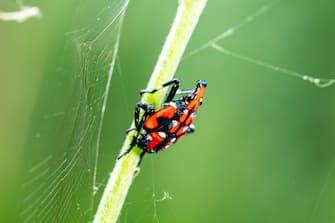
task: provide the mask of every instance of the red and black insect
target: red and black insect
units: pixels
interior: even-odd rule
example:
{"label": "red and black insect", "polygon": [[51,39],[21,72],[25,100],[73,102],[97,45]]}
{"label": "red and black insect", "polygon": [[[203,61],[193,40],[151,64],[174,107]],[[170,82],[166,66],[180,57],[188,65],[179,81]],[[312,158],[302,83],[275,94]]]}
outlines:
{"label": "red and black insect", "polygon": [[[172,79],[172,80],[164,84],[159,88],[148,91],[143,89],[139,94],[149,93],[151,94],[165,87],[172,86],[161,108],[155,111],[153,104],[137,103],[135,110],[135,128],[129,129],[128,131],[137,130],[129,149],[118,157],[119,159],[128,153],[133,146],[137,145],[144,150],[141,154],[141,159],[145,153],[155,153],[167,148],[173,143],[181,139],[185,135],[195,131],[194,125],[192,124],[197,110],[202,103],[204,92],[207,85],[206,81],[200,80],[198,81],[195,89],[185,90],[178,91],[180,84],[180,80],[176,79]],[[178,99],[174,99],[176,94],[183,94],[185,95]],[[142,109],[144,112],[141,118],[139,117]],[[141,132],[142,127],[144,131]]]}

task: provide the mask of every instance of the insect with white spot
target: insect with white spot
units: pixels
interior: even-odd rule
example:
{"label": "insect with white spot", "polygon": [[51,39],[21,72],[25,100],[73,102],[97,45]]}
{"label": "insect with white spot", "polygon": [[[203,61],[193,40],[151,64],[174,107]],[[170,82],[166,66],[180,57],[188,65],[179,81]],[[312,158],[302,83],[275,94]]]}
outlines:
{"label": "insect with white spot", "polygon": [[[164,84],[159,88],[150,91],[142,90],[140,94],[149,93],[153,93],[165,87],[172,85],[172,86],[164,102],[156,112],[152,104],[138,103],[135,109],[135,128],[128,130],[128,132],[133,130],[137,131],[131,144],[128,150],[126,151],[118,157],[119,159],[128,153],[136,145],[143,149],[141,156],[141,159],[145,153],[156,153],[169,147],[173,143],[181,139],[185,135],[195,131],[194,125],[192,124],[197,110],[202,103],[202,100],[207,83],[202,80],[198,80],[195,90],[186,90],[178,92],[180,82],[178,79],[174,79]],[[173,99],[177,93],[184,94],[184,96],[178,99]],[[141,118],[140,116],[142,109],[144,112]]]}

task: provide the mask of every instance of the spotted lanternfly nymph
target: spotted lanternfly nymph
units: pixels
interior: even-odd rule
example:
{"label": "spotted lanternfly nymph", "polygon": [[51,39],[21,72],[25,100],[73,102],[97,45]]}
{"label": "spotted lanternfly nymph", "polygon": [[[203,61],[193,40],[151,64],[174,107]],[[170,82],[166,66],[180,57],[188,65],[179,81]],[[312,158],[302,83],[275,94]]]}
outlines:
{"label": "spotted lanternfly nymph", "polygon": [[[164,84],[160,87],[152,90],[142,90],[140,94],[148,93],[152,94],[165,87],[171,86],[171,87],[164,102],[156,112],[152,104],[138,103],[135,109],[135,128],[128,130],[128,131],[136,130],[136,133],[131,143],[130,148],[118,157],[119,160],[121,158],[131,150],[133,146],[137,145],[144,150],[141,154],[141,160],[145,153],[156,153],[165,149],[182,138],[186,134],[191,133],[195,131],[194,125],[192,124],[197,110],[202,103],[204,92],[207,85],[206,81],[198,80],[195,89],[185,90],[181,90],[178,92],[180,85],[180,80],[176,79],[172,79],[172,80]],[[174,98],[176,94],[183,94],[182,98],[174,99]],[[144,112],[141,118],[139,117],[142,109]]]}

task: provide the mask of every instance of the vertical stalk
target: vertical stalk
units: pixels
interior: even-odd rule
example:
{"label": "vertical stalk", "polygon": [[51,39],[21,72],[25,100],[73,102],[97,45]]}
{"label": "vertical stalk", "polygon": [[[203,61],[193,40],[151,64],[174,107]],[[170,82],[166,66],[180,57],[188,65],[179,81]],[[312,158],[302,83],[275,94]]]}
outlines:
{"label": "vertical stalk", "polygon": [[[147,85],[147,89],[153,89],[172,79],[190,38],[202,12],[208,0],[179,0],[179,2],[176,16],[156,65],[149,81]],[[141,149],[135,146],[129,153],[121,159],[117,161],[113,170],[111,173],[109,180],[104,192],[94,219],[93,223],[115,223],[119,216],[130,186],[135,176],[138,172],[138,168],[137,166]],[[153,94],[144,94],[141,102],[153,104],[157,109],[163,101],[166,93],[166,89],[164,89]],[[120,153],[122,153],[129,148],[134,132],[131,132],[126,138]]]}

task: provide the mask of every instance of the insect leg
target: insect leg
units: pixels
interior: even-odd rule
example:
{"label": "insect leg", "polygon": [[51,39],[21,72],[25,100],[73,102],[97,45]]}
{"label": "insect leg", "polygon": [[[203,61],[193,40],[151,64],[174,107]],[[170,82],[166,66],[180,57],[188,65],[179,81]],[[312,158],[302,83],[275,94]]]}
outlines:
{"label": "insect leg", "polygon": [[144,155],[145,155],[146,151],[144,150],[143,150],[140,155],[139,161],[137,165],[138,167],[141,163]]}
{"label": "insect leg", "polygon": [[183,90],[178,90],[176,91],[176,95],[185,94],[190,94],[194,92],[194,89],[181,89]]}
{"label": "insect leg", "polygon": [[141,90],[140,93],[141,95],[145,93],[149,93],[151,94],[157,92],[157,91],[169,86],[172,85],[172,86],[164,102],[168,102],[172,101],[172,100],[180,86],[180,80],[178,79],[173,79],[163,84],[159,87],[152,90]]}
{"label": "insect leg", "polygon": [[[149,115],[155,112],[153,105],[149,104],[142,103],[138,103],[135,108],[135,112],[134,117],[136,130],[139,131],[140,131],[143,126],[143,124],[148,115]],[[142,117],[140,118],[141,109],[144,110],[144,113]]]}
{"label": "insect leg", "polygon": [[[154,112],[154,108],[153,105],[150,104],[138,103],[135,108],[134,121],[135,119],[135,127],[127,130],[127,134],[131,131],[136,130],[136,132],[129,147],[125,152],[120,155],[119,155],[117,159],[120,159],[131,151],[131,150],[137,143],[140,132],[141,128],[142,129],[144,121],[146,120],[147,116],[153,113]],[[142,117],[140,119],[140,115],[141,109],[144,110],[144,113]]]}

